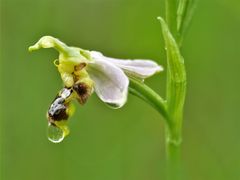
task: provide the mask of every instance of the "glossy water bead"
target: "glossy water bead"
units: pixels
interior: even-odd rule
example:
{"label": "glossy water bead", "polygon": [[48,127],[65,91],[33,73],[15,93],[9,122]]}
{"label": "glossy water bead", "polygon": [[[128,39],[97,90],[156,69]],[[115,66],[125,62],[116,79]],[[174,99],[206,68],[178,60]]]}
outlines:
{"label": "glossy water bead", "polygon": [[54,125],[50,123],[48,124],[48,128],[47,132],[48,138],[51,142],[55,143],[59,143],[62,142],[65,136],[65,134],[63,130],[55,125]]}

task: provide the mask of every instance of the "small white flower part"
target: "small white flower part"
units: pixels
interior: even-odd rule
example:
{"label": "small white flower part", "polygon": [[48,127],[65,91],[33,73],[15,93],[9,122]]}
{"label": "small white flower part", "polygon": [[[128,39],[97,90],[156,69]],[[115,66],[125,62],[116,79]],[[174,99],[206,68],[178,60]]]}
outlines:
{"label": "small white flower part", "polygon": [[105,59],[99,59],[95,58],[93,63],[89,63],[87,70],[91,79],[94,81],[94,89],[99,98],[104,102],[108,104],[112,107],[118,108],[122,107],[125,103],[127,99],[128,88],[129,82],[128,78],[120,68],[109,62],[104,60]]}
{"label": "small white flower part", "polygon": [[125,103],[127,99],[129,81],[126,75],[131,76],[142,79],[144,79],[158,72],[163,70],[163,68],[153,61],[149,60],[123,60],[112,58],[107,57],[96,51],[90,51],[91,57],[93,60],[89,65],[87,70],[89,74],[91,79],[95,82],[94,87],[95,91],[102,101],[108,104],[114,105],[116,109],[122,107]]}

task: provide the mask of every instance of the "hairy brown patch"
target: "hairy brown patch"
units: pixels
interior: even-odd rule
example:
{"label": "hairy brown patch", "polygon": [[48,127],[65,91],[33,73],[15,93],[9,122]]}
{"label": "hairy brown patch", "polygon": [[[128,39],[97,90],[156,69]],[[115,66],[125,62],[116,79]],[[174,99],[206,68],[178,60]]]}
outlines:
{"label": "hairy brown patch", "polygon": [[76,83],[78,84],[74,84],[73,89],[77,94],[78,96],[78,102],[81,104],[87,103],[86,102],[88,98],[90,93],[89,93],[90,91],[88,86],[84,83]]}

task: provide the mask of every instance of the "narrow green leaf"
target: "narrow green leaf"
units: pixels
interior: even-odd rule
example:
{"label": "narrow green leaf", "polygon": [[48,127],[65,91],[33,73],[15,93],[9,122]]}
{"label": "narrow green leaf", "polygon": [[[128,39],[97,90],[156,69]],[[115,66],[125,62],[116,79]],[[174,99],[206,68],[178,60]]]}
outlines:
{"label": "narrow green leaf", "polygon": [[189,0],[179,0],[179,2],[177,12],[177,31],[180,32],[181,27],[185,16],[186,14],[187,6],[189,2]]}
{"label": "narrow green leaf", "polygon": [[179,36],[179,45],[181,46],[184,36],[186,32],[189,27],[195,10],[197,5],[198,0],[179,0],[179,2],[177,14],[177,28]]}
{"label": "narrow green leaf", "polygon": [[160,20],[162,27],[162,31],[165,43],[168,59],[168,69],[170,73],[171,79],[176,82],[181,82],[186,81],[186,76],[185,71],[184,60],[180,52],[178,45],[175,40],[170,31],[165,21],[160,17],[157,18]]}
{"label": "narrow green leaf", "polygon": [[197,5],[198,0],[189,0],[189,1],[187,9],[185,18],[184,22],[182,26],[182,32],[184,33],[188,27],[191,21],[195,10]]}

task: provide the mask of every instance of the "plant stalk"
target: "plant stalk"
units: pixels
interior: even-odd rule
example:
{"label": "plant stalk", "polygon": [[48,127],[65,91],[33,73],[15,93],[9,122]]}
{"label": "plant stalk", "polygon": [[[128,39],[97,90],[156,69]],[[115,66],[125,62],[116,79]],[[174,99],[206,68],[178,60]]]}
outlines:
{"label": "plant stalk", "polygon": [[148,86],[142,82],[141,81],[130,78],[129,92],[134,95],[138,97],[143,100],[149,104],[155,109],[163,116],[166,121],[166,124],[169,124],[168,119],[169,121],[167,110],[166,101],[158,94]]}
{"label": "plant stalk", "polygon": [[177,14],[179,5],[177,0],[166,0],[166,24],[163,19],[160,19],[162,26],[163,34],[165,42],[167,54],[167,108],[168,115],[170,126],[166,127],[166,142],[167,164],[167,178],[170,180],[177,180],[181,179],[181,155],[180,151],[181,147],[181,135],[183,116],[183,109],[185,100],[186,88],[186,75],[184,63],[184,60],[181,54],[179,46],[179,39],[181,35],[178,32]]}
{"label": "plant stalk", "polygon": [[171,140],[171,134],[169,129],[166,129],[166,144],[167,162],[167,173],[166,175],[168,180],[180,180],[181,178],[181,170],[180,172],[181,166],[181,148],[180,144],[175,142]]}

